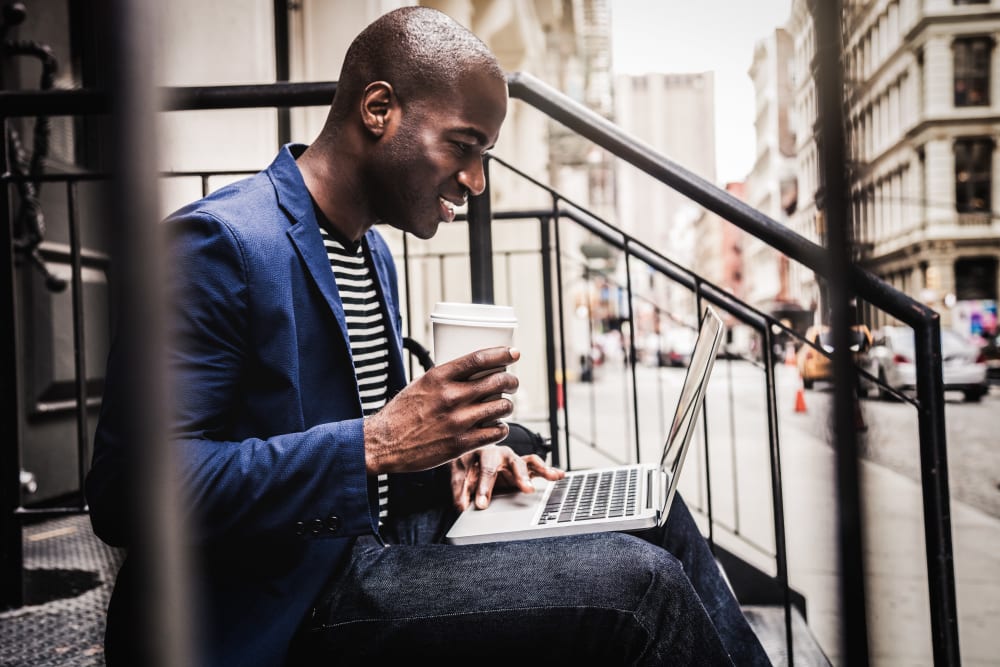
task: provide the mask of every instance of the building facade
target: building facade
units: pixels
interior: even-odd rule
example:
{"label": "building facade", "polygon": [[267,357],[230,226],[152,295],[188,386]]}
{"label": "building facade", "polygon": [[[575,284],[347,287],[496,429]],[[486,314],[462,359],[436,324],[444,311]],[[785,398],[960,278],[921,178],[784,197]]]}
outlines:
{"label": "building facade", "polygon": [[[791,120],[793,96],[792,73],[793,39],[785,29],[778,28],[767,37],[757,42],[748,73],[754,85],[755,105],[756,158],[745,184],[747,203],[777,221],[788,225],[790,212],[794,211],[797,184],[795,155],[796,139]],[[744,284],[746,301],[770,313],[776,304],[803,306],[801,290],[793,290],[789,280],[789,262],[787,257],[755,237],[746,234],[743,243],[746,272]]]}
{"label": "building facade", "polygon": [[[852,230],[859,263],[895,287],[942,313],[942,325],[966,334],[989,333],[996,330],[996,307],[1000,277],[1000,227],[995,210],[1000,184],[1000,157],[995,145],[1000,126],[1000,51],[996,47],[1000,29],[1000,3],[996,0],[877,0],[846,5],[844,47],[846,118],[848,130]],[[788,28],[796,40],[797,111],[800,128],[815,128],[815,86],[810,73],[814,43],[810,18],[804,0],[795,0]],[[800,179],[799,207],[793,224],[815,240],[822,239],[823,221],[814,206],[818,170],[815,138],[810,132],[799,140],[797,150]],[[887,323],[886,315],[866,309],[863,317],[876,326]]]}
{"label": "building facade", "polygon": [[[665,156],[711,182],[716,180],[715,136],[714,123],[705,120],[714,118],[714,77],[712,71],[703,73],[622,75],[615,76],[615,120],[623,130]],[[650,246],[656,251],[683,266],[694,269],[698,222],[707,212],[684,196],[635,168],[623,164],[616,174],[617,202],[617,221],[622,230]],[[652,274],[641,286],[647,298],[669,314],[681,319],[694,312],[688,290]]]}

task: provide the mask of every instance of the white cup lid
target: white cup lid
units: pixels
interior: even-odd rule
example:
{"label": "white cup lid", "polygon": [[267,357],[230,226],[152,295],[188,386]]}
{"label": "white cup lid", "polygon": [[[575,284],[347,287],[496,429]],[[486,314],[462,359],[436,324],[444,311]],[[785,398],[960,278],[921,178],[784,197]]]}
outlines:
{"label": "white cup lid", "polygon": [[513,307],[500,305],[446,302],[437,302],[430,316],[431,319],[441,321],[446,320],[450,321],[498,325],[516,325],[517,319]]}

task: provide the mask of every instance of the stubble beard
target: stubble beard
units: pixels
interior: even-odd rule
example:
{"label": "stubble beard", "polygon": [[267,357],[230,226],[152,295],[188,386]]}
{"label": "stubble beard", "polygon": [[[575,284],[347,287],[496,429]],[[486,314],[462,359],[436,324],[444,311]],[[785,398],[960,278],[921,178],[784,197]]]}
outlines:
{"label": "stubble beard", "polygon": [[410,127],[404,125],[380,148],[376,158],[377,166],[372,170],[371,179],[375,186],[372,193],[373,207],[379,220],[422,239],[428,239],[434,236],[441,221],[437,213],[437,193],[435,187],[419,184],[420,174],[426,170],[426,166],[420,163],[421,150]]}

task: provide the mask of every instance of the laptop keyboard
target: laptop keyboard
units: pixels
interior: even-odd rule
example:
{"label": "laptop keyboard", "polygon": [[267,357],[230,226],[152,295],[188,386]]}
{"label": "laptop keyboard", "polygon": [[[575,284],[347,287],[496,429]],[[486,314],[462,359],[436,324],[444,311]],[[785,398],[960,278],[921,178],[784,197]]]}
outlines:
{"label": "laptop keyboard", "polygon": [[576,521],[632,516],[637,513],[638,468],[576,474],[564,478],[555,482],[544,510],[538,521],[539,525],[555,524]]}

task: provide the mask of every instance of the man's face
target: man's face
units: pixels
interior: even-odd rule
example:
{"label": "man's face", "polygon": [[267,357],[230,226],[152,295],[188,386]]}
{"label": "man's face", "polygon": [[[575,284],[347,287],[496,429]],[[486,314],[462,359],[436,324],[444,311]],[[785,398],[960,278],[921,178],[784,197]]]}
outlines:
{"label": "man's face", "polygon": [[462,205],[468,196],[481,194],[485,187],[483,155],[496,141],[506,113],[507,92],[505,83],[484,75],[470,75],[461,86],[438,98],[415,101],[408,106],[375,145],[369,162],[370,204],[379,220],[424,239],[433,237],[440,222],[451,222],[454,218],[454,207]]}

